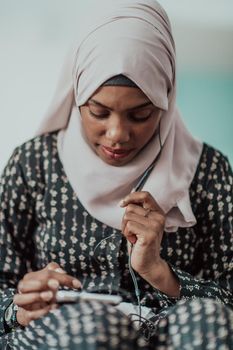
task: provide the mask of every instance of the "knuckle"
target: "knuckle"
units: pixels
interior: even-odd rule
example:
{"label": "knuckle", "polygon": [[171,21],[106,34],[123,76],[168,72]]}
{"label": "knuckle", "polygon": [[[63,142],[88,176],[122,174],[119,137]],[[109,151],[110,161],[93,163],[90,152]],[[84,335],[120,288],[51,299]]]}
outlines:
{"label": "knuckle", "polygon": [[157,216],[155,220],[152,221],[152,225],[153,229],[158,230],[162,230],[165,224],[165,217],[163,216]]}
{"label": "knuckle", "polygon": [[13,298],[13,301],[16,305],[19,301],[19,294],[15,294]]}
{"label": "knuckle", "polygon": [[159,233],[157,229],[151,228],[148,232],[148,238],[151,242],[155,242],[158,237],[159,237]]}
{"label": "knuckle", "polygon": [[56,290],[57,289],[59,288],[59,281],[60,281],[62,277],[59,276],[58,279],[52,278],[48,279],[47,285],[51,288]]}
{"label": "knuckle", "polygon": [[129,233],[131,233],[133,229],[133,223],[130,221],[128,221],[126,225],[127,231]]}
{"label": "knuckle", "polygon": [[34,272],[30,272],[26,274],[25,274],[22,280],[20,280],[22,281],[20,282],[29,280],[33,277],[34,273]]}
{"label": "knuckle", "polygon": [[144,237],[142,237],[141,240],[141,244],[145,246],[148,245],[148,242],[146,238]]}
{"label": "knuckle", "polygon": [[37,317],[32,311],[31,314],[30,321],[36,320],[37,318]]}
{"label": "knuckle", "polygon": [[134,206],[131,204],[129,204],[126,209],[126,215],[128,213],[132,213],[134,209]]}
{"label": "knuckle", "polygon": [[28,323],[29,322],[33,319],[32,318],[33,312],[31,310],[27,310],[26,312],[25,310],[25,317]]}
{"label": "knuckle", "polygon": [[165,224],[165,218],[161,216],[159,217],[158,217],[156,221],[157,227],[159,230],[163,229],[163,228]]}
{"label": "knuckle", "polygon": [[30,298],[30,303],[35,303],[36,302],[38,298],[37,294],[33,294]]}
{"label": "knuckle", "polygon": [[126,224],[125,229],[126,229],[126,233],[128,233],[130,229],[130,224],[129,220]]}
{"label": "knuckle", "polygon": [[17,289],[19,290],[17,291],[22,291],[23,289],[23,279],[21,279],[18,283]]}
{"label": "knuckle", "polygon": [[58,263],[54,262],[50,262],[45,268],[45,269],[50,270],[54,270],[60,267]]}
{"label": "knuckle", "polygon": [[130,215],[128,211],[126,214],[125,212],[124,219],[126,221],[128,221],[130,219]]}
{"label": "knuckle", "polygon": [[146,199],[150,197],[150,193],[147,191],[142,191],[142,196]]}
{"label": "knuckle", "polygon": [[160,221],[159,219],[160,222],[160,225],[163,226],[165,225],[165,216],[161,215],[160,217]]}
{"label": "knuckle", "polygon": [[39,317],[37,315],[33,315],[31,319],[31,321],[34,321],[38,319]]}
{"label": "knuckle", "polygon": [[43,273],[43,279],[46,281],[50,279],[53,275],[53,271],[49,270],[45,270]]}
{"label": "knuckle", "polygon": [[159,223],[156,221],[152,223],[152,226],[153,232],[157,232],[156,233],[161,230],[161,226],[160,223]]}

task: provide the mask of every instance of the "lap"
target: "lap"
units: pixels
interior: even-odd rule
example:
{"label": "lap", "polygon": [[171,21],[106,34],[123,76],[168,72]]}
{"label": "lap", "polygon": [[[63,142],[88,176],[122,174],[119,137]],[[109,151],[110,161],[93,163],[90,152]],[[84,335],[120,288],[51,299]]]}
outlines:
{"label": "lap", "polygon": [[233,349],[233,311],[221,302],[211,299],[193,299],[191,300],[182,300],[168,310],[167,316],[158,323],[156,334],[153,338],[155,344],[157,344],[158,350],[162,349],[183,350],[229,350]]}
{"label": "lap", "polygon": [[146,349],[147,345],[136,329],[131,323],[129,318],[124,315],[114,307],[106,304],[95,302],[83,302],[78,304],[69,304],[63,305],[58,309],[51,312],[46,316],[41,319],[34,321],[22,331],[17,331],[11,340],[12,344],[12,349],[33,350],[33,349],[46,350],[48,349],[55,350],[65,349],[70,350],[76,349],[87,350],[97,350],[115,349],[120,350],[131,349]]}
{"label": "lap", "polygon": [[138,331],[135,325],[128,317],[112,306],[96,302],[88,302],[77,304],[63,305],[58,309],[51,312],[45,317],[33,322],[23,330],[19,330],[7,336],[7,342],[9,347],[3,347],[3,349],[31,350],[35,349],[40,350],[58,350],[62,349],[101,350],[113,349],[122,350],[126,349],[163,350],[191,350],[195,349],[204,350],[228,350],[233,349],[233,311],[228,308],[223,304],[217,301],[209,299],[195,299],[191,300],[181,300],[167,310],[166,316],[157,323],[153,328],[153,333],[146,342],[141,332]]}

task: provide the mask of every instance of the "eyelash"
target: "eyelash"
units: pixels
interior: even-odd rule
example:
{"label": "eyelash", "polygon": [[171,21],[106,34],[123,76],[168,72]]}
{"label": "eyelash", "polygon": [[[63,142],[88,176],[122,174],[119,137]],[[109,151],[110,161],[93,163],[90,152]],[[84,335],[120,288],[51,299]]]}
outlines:
{"label": "eyelash", "polygon": [[[140,118],[136,118],[131,115],[130,118],[132,120],[135,122],[143,122],[149,119],[151,116],[153,112],[152,110],[147,117],[139,119]],[[98,115],[94,113],[90,110],[89,111],[90,115],[96,118],[97,119],[104,119],[108,117],[110,115],[108,114],[102,114]]]}

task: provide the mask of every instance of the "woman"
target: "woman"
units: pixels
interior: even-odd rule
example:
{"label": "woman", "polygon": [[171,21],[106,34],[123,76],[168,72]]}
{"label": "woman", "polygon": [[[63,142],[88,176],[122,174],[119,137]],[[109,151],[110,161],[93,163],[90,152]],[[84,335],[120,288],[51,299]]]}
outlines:
{"label": "woman", "polygon": [[[226,158],[218,151],[194,139],[185,128],[176,106],[176,79],[175,48],[167,15],[155,0],[126,0],[121,2],[108,2],[107,10],[101,7],[102,16],[89,28],[84,28],[74,49],[68,56],[54,100],[37,136],[16,149],[4,171],[1,182],[1,317],[0,326],[3,348],[24,349],[227,349],[233,348],[232,255],[232,172]],[[86,291],[121,295],[124,301],[117,307],[94,301],[57,305],[56,294],[59,288],[82,289]]]}

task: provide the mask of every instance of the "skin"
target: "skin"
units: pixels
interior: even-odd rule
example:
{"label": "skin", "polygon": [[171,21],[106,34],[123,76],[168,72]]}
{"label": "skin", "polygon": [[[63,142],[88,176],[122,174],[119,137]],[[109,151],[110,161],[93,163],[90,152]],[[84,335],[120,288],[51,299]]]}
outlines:
{"label": "skin", "polygon": [[[80,108],[83,126],[87,139],[94,152],[106,163],[113,166],[122,166],[130,162],[143,148],[150,140],[154,134],[158,126],[160,118],[160,110],[154,106],[144,93],[138,88],[114,86],[100,87],[95,94],[91,97],[85,105]],[[109,159],[103,151],[102,146],[132,150],[128,156],[122,159]],[[144,107],[138,108],[135,107],[144,105]]]}
{"label": "skin", "polygon": [[[118,167],[123,166],[133,160],[137,155],[149,142],[157,130],[160,121],[161,111],[153,105],[146,95],[138,88],[114,86],[100,87],[84,106],[80,107],[83,129],[88,143],[95,153],[107,164]],[[122,233],[129,242],[129,250],[132,249],[131,263],[133,268],[150,284],[168,295],[175,297],[179,297],[179,283],[166,262],[160,256],[161,243],[164,231],[165,215],[150,193],[142,191],[132,193],[125,197],[120,204],[126,210],[122,220]],[[70,288],[81,288],[81,283],[76,279],[68,274],[57,264],[52,262],[43,269],[35,272],[31,272],[25,275],[18,285],[18,292],[14,297],[14,303],[18,305],[17,320],[23,326],[27,326],[31,321],[44,316],[51,310],[57,307],[55,299],[59,286],[66,286]],[[116,150],[127,150],[122,158],[113,153],[110,155],[104,151],[104,147],[109,147]]]}
{"label": "skin", "polygon": [[35,320],[44,316],[51,310],[57,307],[55,301],[56,293],[59,287],[60,286],[79,289],[81,288],[81,283],[75,278],[69,275],[56,263],[52,262],[47,265],[44,269],[34,272],[27,273],[18,285],[18,293],[14,297],[14,303],[18,305],[19,309],[17,312],[17,322],[23,326],[27,326],[32,320]]}
{"label": "skin", "polygon": [[[106,163],[113,166],[123,166],[133,160],[136,156],[148,143],[157,130],[161,115],[161,110],[154,106],[145,94],[138,88],[114,86],[106,86],[98,89],[94,95],[87,101],[86,105],[80,108],[82,118],[82,122],[87,141],[95,153]],[[179,297],[179,283],[169,266],[160,256],[161,241],[163,236],[165,220],[165,215],[150,193],[146,192],[135,192],[130,194],[122,200],[121,206],[126,208],[122,221],[122,233],[133,246],[131,260],[133,269],[139,273],[147,282],[169,295],[175,297]],[[133,149],[130,153],[122,159],[109,158],[102,150],[102,146],[114,148]],[[150,209],[149,214],[145,217],[148,211]]]}
{"label": "skin", "polygon": [[121,207],[126,208],[122,223],[122,232],[128,241],[128,248],[130,252],[132,249],[131,263],[134,270],[145,280],[154,287],[172,297],[179,297],[180,291],[180,286],[179,282],[166,261],[161,258],[160,253],[162,239],[163,237],[165,221],[165,215],[149,192],[142,191],[132,193],[125,197],[120,203]]}

